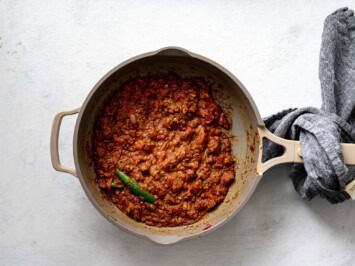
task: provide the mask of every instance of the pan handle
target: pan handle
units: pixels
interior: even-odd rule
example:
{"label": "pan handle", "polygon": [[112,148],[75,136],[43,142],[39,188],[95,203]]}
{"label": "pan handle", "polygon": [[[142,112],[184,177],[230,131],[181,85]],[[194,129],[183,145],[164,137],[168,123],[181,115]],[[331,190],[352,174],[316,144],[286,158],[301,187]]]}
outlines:
{"label": "pan handle", "polygon": [[300,142],[291,140],[284,139],[277,136],[270,132],[267,128],[263,126],[259,126],[258,129],[261,144],[264,137],[275,143],[280,145],[284,147],[284,152],[281,156],[273,158],[265,162],[262,162],[262,144],[260,145],[261,149],[258,160],[257,170],[259,174],[262,174],[272,167],[279,164],[288,163],[303,163],[303,160],[301,154]]}
{"label": "pan handle", "polygon": [[[258,174],[262,174],[270,168],[276,165],[284,163],[303,163],[301,149],[299,141],[294,141],[281,138],[273,134],[264,126],[260,126],[258,129],[261,143],[264,137],[270,140],[275,143],[280,145],[284,147],[284,153],[280,156],[269,160],[265,162],[262,162],[262,149],[259,155],[257,167]],[[347,165],[355,165],[355,144],[341,143],[341,147],[343,152],[344,162]],[[355,179],[346,186],[345,190],[350,196],[355,201]]]}
{"label": "pan handle", "polygon": [[62,166],[60,162],[58,146],[59,133],[61,124],[61,122],[64,116],[78,114],[81,108],[77,108],[77,109],[70,111],[66,111],[58,113],[55,117],[53,121],[50,140],[50,151],[52,164],[55,170],[62,172],[68,173],[76,177],[77,177],[76,169],[72,169]]}
{"label": "pan handle", "polygon": [[[277,136],[270,132],[267,128],[263,126],[259,126],[258,129],[259,135],[261,139],[265,137],[275,143],[280,145],[284,147],[284,153],[280,156],[269,160],[265,162],[261,162],[262,152],[260,152],[258,162],[258,171],[261,175],[270,168],[278,164],[287,163],[303,163],[302,155],[301,151],[300,142],[291,140],[284,139]],[[343,151],[344,163],[347,165],[355,165],[355,144],[341,143],[342,153]]]}

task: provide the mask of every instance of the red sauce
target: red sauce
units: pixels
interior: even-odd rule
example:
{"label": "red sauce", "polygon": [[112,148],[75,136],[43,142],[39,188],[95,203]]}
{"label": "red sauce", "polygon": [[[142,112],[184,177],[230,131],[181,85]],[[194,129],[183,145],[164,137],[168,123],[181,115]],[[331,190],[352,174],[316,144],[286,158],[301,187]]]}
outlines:
{"label": "red sauce", "polygon": [[[171,75],[163,77],[140,77],[134,78],[122,85],[115,94],[111,96],[97,117],[94,129],[94,135],[92,140],[93,154],[97,183],[108,200],[133,219],[154,226],[160,227],[165,226],[171,227],[191,224],[199,220],[207,213],[223,201],[234,178],[235,172],[235,163],[231,153],[231,144],[227,134],[230,124],[221,108],[216,104],[212,97],[209,84],[202,79],[184,79],[176,75]],[[114,181],[120,182],[113,172],[117,168],[124,172],[140,184],[158,199],[154,204],[146,202],[138,196],[133,195],[127,187],[117,188],[111,188],[110,184]]]}

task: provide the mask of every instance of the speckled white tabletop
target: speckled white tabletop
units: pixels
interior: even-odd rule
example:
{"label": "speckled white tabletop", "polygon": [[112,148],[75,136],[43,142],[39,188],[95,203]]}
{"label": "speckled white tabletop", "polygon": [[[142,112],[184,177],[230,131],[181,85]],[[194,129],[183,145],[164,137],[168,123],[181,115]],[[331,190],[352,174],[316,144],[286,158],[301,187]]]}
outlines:
{"label": "speckled white tabletop", "polygon": [[[121,231],[104,219],[89,202],[76,178],[52,170],[49,152],[49,137],[52,120],[56,112],[78,108],[94,84],[111,68],[124,60],[141,53],[171,45],[180,46],[210,58],[225,66],[241,80],[253,96],[263,117],[288,107],[321,106],[318,76],[318,60],[323,20],[329,13],[342,6],[355,7],[354,1],[307,1],[72,1],[19,1],[5,0],[0,2],[0,140],[1,161],[0,182],[0,265],[215,265],[355,265],[355,203],[350,201],[334,206],[319,198],[307,203],[297,195],[287,174],[289,166],[278,166],[267,172],[246,207],[230,222],[207,236],[172,246],[159,246]],[[64,120],[61,133],[60,146],[63,165],[73,166],[72,139],[75,116]]]}

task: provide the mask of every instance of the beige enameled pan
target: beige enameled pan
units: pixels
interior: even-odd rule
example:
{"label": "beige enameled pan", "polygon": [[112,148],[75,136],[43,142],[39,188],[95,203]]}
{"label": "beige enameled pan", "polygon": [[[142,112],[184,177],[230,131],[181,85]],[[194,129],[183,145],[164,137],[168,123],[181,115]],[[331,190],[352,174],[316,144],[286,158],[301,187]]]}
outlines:
{"label": "beige enameled pan", "polygon": [[[272,134],[266,129],[253,100],[247,90],[238,79],[222,66],[206,58],[177,47],[168,47],[156,51],[140,55],[126,61],[114,68],[101,79],[93,88],[80,108],[67,112],[62,112],[56,115],[53,124],[51,136],[51,157],[53,166],[56,170],[68,173],[78,177],[83,188],[89,199],[99,212],[113,224],[129,232],[161,244],[171,244],[208,233],[225,223],[235,215],[248,200],[265,171],[277,164],[297,162],[302,163],[300,146],[299,142],[282,139]],[[124,214],[117,208],[104,199],[98,187],[93,180],[95,176],[91,158],[90,143],[95,117],[103,103],[123,82],[135,75],[164,74],[172,71],[184,77],[203,77],[213,84],[213,92],[215,100],[227,111],[227,115],[233,122],[231,132],[234,137],[233,146],[233,154],[237,162],[235,181],[231,186],[228,194],[223,203],[197,223],[187,226],[168,228],[159,228],[146,225],[135,221]],[[68,169],[60,164],[58,149],[58,138],[61,121],[64,116],[78,114],[73,141],[73,152],[76,169]],[[285,147],[283,155],[263,163],[261,162],[262,146],[262,140],[265,137]],[[343,153],[346,164],[355,165],[355,145],[349,144],[342,144]],[[347,186],[347,192],[355,199],[355,181]]]}

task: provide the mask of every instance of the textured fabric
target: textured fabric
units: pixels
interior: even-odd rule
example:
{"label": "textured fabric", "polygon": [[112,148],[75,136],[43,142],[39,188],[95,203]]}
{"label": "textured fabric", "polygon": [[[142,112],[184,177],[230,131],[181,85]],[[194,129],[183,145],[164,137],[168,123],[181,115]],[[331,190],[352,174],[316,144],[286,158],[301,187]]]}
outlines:
{"label": "textured fabric", "polygon": [[[355,178],[355,169],[350,169],[344,165],[340,142],[355,143],[355,22],[354,11],[342,8],[329,15],[324,22],[320,55],[319,72],[323,103],[320,109],[312,107],[286,110],[264,119],[266,127],[277,136],[294,140],[300,140],[304,164],[294,164],[289,174],[296,190],[302,198],[310,200],[317,195],[325,198],[332,203],[338,203],[350,198],[344,190],[347,184]],[[281,155],[283,151],[282,147],[265,139],[264,141],[263,161]]]}

